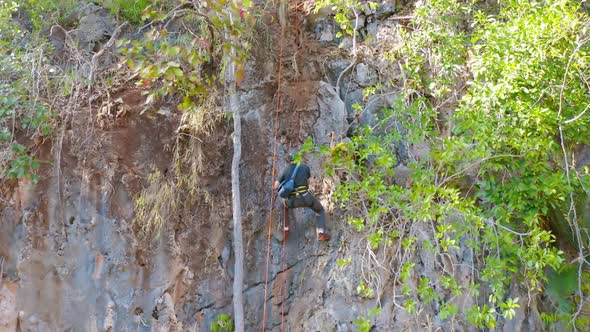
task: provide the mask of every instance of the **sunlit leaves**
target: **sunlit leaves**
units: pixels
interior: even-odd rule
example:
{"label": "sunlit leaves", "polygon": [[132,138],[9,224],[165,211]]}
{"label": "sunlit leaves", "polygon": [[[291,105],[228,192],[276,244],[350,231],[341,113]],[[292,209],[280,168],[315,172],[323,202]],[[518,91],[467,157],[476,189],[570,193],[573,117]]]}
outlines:
{"label": "sunlit leaves", "polygon": [[447,303],[443,305],[442,305],[439,312],[439,316],[442,321],[446,320],[457,315],[458,313],[458,306],[455,304],[451,303]]}
{"label": "sunlit leaves", "polygon": [[496,328],[496,315],[497,313],[495,309],[486,305],[480,306],[482,307],[476,305],[466,311],[466,316],[467,320],[475,326],[479,328]]}
{"label": "sunlit leaves", "polygon": [[509,298],[504,302],[500,304],[500,309],[503,311],[502,314],[505,319],[513,319],[515,315],[515,310],[513,310],[521,307],[518,303],[519,299],[518,297],[513,299]]}
{"label": "sunlit leaves", "polygon": [[355,0],[315,0],[314,12],[316,13],[324,8],[330,8],[334,13],[334,20],[340,30],[336,34],[337,38],[354,35],[355,31],[356,18],[354,13],[359,14],[365,7],[373,11],[376,11],[378,7],[377,3],[373,1],[369,1],[365,4],[363,1]]}
{"label": "sunlit leaves", "polygon": [[[249,1],[244,1],[239,7],[237,2],[227,1],[202,1],[194,8],[195,12],[186,14],[191,20],[199,22],[203,27],[200,36],[187,31],[184,38],[169,37],[167,29],[153,29],[146,33],[146,38],[142,41],[118,42],[123,57],[122,62],[140,77],[137,84],[147,96],[146,101],[146,110],[153,107],[164,98],[168,96],[176,97],[180,96],[183,100],[178,104],[179,110],[188,111],[198,109],[203,100],[209,96],[223,77],[224,65],[222,59],[228,57],[233,49],[238,56],[232,59],[237,63],[238,72],[236,74],[238,81],[242,81],[245,77],[243,62],[247,57],[248,44],[244,38],[225,39],[225,32],[234,37],[241,37],[247,28],[245,10],[252,5]],[[150,17],[160,17],[161,13],[151,8]]]}
{"label": "sunlit leaves", "polygon": [[374,296],[374,292],[372,288],[366,284],[364,280],[361,280],[360,284],[358,285],[356,290],[358,295],[364,298],[371,298]]}
{"label": "sunlit leaves", "polygon": [[[499,319],[512,319],[516,315],[519,298],[511,299],[509,293],[516,279],[533,292],[541,292],[549,270],[558,269],[564,262],[564,253],[555,247],[556,237],[549,229],[548,221],[554,214],[562,215],[571,191],[587,195],[590,179],[583,169],[569,169],[573,176],[567,179],[559,133],[562,125],[566,150],[577,144],[590,144],[589,81],[590,48],[588,34],[588,18],[574,1],[506,1],[497,10],[476,6],[474,1],[437,0],[421,2],[408,29],[402,29],[400,43],[384,55],[403,69],[402,96],[384,111],[377,125],[358,128],[351,140],[334,146],[328,154],[327,174],[339,176],[342,181],[336,187],[333,198],[345,208],[350,226],[365,236],[369,248],[377,250],[385,245],[391,229],[396,229],[399,249],[409,255],[419,249],[440,254],[471,249],[479,262],[471,287],[460,286],[453,275],[445,275],[438,281],[415,277],[411,263],[402,261],[400,276],[404,299],[399,302],[411,313],[419,312],[421,306],[438,297],[430,291],[437,282],[447,291],[457,294],[467,290],[471,296],[483,296],[487,301],[459,314],[453,301],[442,305],[440,319],[459,316],[479,328],[495,328]],[[404,184],[394,182],[400,141],[408,146],[424,144],[429,147],[428,153],[405,164],[412,173]],[[405,221],[427,223],[434,232],[427,240],[416,237],[401,226]],[[336,5],[335,20],[345,35],[352,16]],[[376,86],[365,89],[362,96],[365,102],[382,90]],[[365,109],[360,102],[352,107],[357,114]],[[335,2],[317,1],[324,6]]]}

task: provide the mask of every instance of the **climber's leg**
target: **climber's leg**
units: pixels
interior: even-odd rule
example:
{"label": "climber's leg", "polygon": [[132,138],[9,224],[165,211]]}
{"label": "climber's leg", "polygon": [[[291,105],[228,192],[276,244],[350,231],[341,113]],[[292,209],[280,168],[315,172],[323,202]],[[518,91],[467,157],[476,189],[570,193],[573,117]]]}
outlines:
{"label": "climber's leg", "polygon": [[327,234],[325,216],[325,211],[320,201],[312,194],[308,192],[304,196],[306,203],[307,207],[310,207],[317,215],[316,225],[316,229],[318,236],[318,240],[325,241],[329,240],[329,236]]}

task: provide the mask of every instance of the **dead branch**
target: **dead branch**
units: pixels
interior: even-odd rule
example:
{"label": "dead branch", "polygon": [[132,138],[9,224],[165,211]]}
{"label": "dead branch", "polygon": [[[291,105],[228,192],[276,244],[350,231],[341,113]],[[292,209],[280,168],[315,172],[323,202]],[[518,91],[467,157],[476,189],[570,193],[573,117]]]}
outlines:
{"label": "dead branch", "polygon": [[98,59],[104,54],[105,50],[112,47],[122,28],[128,24],[125,22],[118,26],[114,31],[109,40],[98,52],[94,54],[92,58],[91,63],[89,78],[89,89],[90,91],[92,84],[93,86],[95,71],[96,73],[97,67]]}

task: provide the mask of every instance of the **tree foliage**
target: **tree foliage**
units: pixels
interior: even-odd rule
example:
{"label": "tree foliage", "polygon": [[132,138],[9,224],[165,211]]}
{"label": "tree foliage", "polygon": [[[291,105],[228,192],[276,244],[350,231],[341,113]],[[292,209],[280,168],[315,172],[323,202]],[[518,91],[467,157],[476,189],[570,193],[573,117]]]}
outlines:
{"label": "tree foliage", "polygon": [[[350,140],[330,149],[319,147],[320,151],[329,156],[328,173],[346,178],[336,188],[334,198],[344,206],[351,226],[365,236],[371,249],[390,248],[399,253],[392,269],[402,283],[403,305],[410,312],[416,312],[433,300],[441,303],[440,319],[457,316],[480,328],[495,328],[500,318],[512,319],[520,299],[509,298],[509,291],[515,283],[524,286],[530,296],[544,292],[552,270],[559,271],[568,255],[576,260],[583,271],[588,267],[584,221],[576,217],[575,196],[586,195],[590,179],[587,168],[574,168],[573,147],[588,143],[588,100],[589,20],[576,1],[504,1],[492,8],[476,1],[436,0],[420,3],[410,25],[401,31],[403,43],[387,51],[387,57],[402,67],[402,79],[398,82],[379,82],[382,87],[400,89],[400,99],[383,112],[376,126],[360,128]],[[473,267],[477,277],[469,287],[458,284],[453,274],[443,271],[444,277],[439,280],[420,279],[416,290],[408,286],[413,267],[412,258],[418,247],[430,250],[439,259],[454,249],[471,250],[478,256]],[[564,321],[577,328],[587,328],[588,321],[579,314],[588,297],[587,274],[583,273],[573,280],[576,295],[559,300],[574,304],[559,313]],[[404,184],[394,182],[400,144],[429,146],[429,156],[409,159],[410,180]],[[556,237],[549,224],[553,212],[564,217],[560,221],[568,224],[573,248],[566,253],[556,247]],[[485,300],[464,313],[458,313],[453,299],[466,292]],[[426,241],[417,241],[415,223],[431,225],[434,237]],[[435,293],[432,289],[443,289],[450,297]],[[452,115],[441,121],[444,112]],[[314,149],[309,142],[305,149]]]}
{"label": "tree foliage", "polygon": [[[10,179],[27,178],[36,183],[40,179],[36,172],[41,166],[32,153],[31,143],[40,142],[51,134],[55,125],[55,115],[47,98],[51,88],[49,74],[50,66],[47,56],[48,47],[45,43],[45,39],[37,35],[40,24],[40,9],[32,10],[33,1],[19,2],[8,1],[0,3],[0,179]],[[23,30],[14,19],[18,12],[28,12],[32,20],[33,30]],[[52,87],[56,87],[60,84],[54,83]]]}

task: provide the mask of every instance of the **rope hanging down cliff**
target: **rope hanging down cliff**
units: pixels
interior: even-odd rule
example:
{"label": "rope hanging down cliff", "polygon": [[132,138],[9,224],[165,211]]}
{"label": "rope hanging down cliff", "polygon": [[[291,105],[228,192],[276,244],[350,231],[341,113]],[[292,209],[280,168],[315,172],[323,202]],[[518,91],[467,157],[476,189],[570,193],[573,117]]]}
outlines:
{"label": "rope hanging down cliff", "polygon": [[[273,210],[276,196],[273,187],[275,180],[277,171],[276,168],[279,125],[279,114],[281,106],[281,94],[282,74],[285,30],[287,9],[286,1],[282,0],[280,4],[279,11],[279,17],[281,26],[280,41],[279,64],[277,82],[276,102],[274,128],[273,151],[273,159],[271,181],[271,196],[269,212],[268,235],[265,279],[264,298],[263,312],[262,331],[266,331],[267,312],[268,292],[269,270],[270,265],[271,239],[273,219]],[[282,316],[282,323],[284,319]],[[284,315],[284,310],[282,314]]]}

